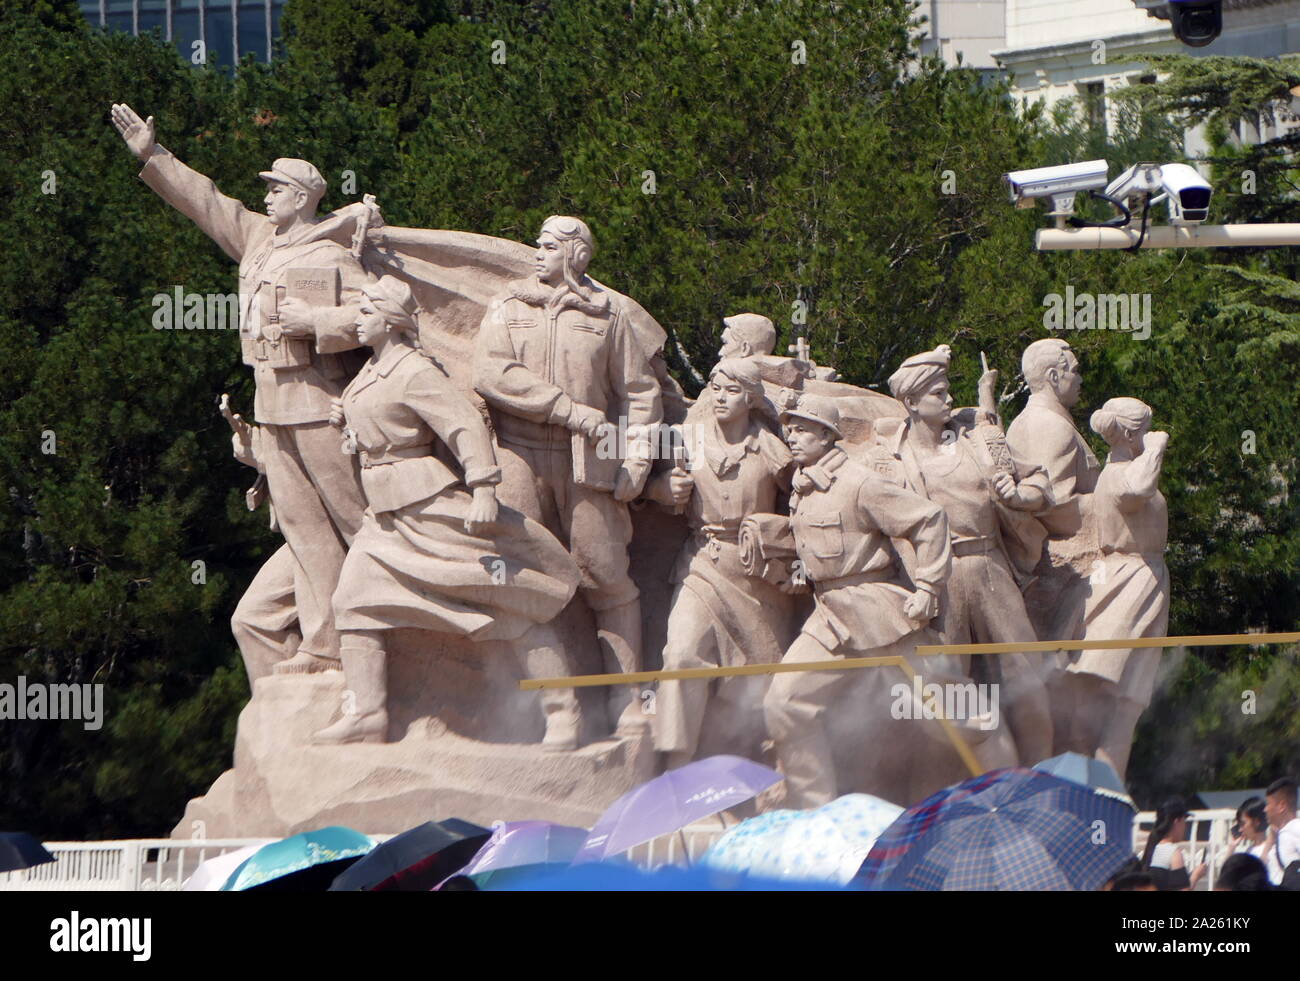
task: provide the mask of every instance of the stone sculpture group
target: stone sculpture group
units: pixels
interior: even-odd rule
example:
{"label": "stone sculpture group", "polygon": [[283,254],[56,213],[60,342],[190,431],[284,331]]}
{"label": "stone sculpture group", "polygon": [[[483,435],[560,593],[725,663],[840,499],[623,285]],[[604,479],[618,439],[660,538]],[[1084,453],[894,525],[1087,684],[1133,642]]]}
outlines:
{"label": "stone sculpture group", "polygon": [[[1070,415],[1080,396],[1080,363],[1062,339],[1034,341],[1021,359],[1030,400],[1005,431],[995,406],[997,371],[984,369],[978,407],[953,410],[947,345],[908,358],[888,380],[892,398],[844,383],[798,346],[777,357],[773,322],[752,312],[725,318],[719,359],[693,404],[666,372],[663,330],[639,304],[589,276],[594,237],[582,219],[554,216],[542,225],[535,248],[471,233],[387,227],[372,199],[318,217],[326,182],[310,162],[279,158],[264,173],[266,214],[251,211],[155,143],[153,121],[115,104],[111,121],[143,165],[140,178],[239,262],[241,351],[255,378],[254,425],[228,410],[235,457],[259,472],[248,506],[266,502],[285,543],[260,570],[232,618],[254,695],[241,720],[234,769],[188,812],[211,833],[285,833],[329,817],[378,831],[402,828],[407,811],[471,817],[587,817],[652,773],[719,751],[774,761],[784,773],[784,806],[811,807],[856,789],[906,805],[966,774],[952,739],[961,739],[982,767],[1028,764],[1071,749],[1126,767],[1136,722],[1153,695],[1158,649],[917,655],[917,645],[1163,636],[1168,621],[1167,514],[1158,486],[1167,435],[1151,430],[1151,409],[1135,398],[1110,399],[1091,421],[1111,450],[1103,470]],[[908,681],[896,668],[798,671],[580,689],[560,685],[520,694],[516,680],[649,670],[824,662],[867,656],[899,657],[928,685],[997,690],[996,709],[940,721]]]}

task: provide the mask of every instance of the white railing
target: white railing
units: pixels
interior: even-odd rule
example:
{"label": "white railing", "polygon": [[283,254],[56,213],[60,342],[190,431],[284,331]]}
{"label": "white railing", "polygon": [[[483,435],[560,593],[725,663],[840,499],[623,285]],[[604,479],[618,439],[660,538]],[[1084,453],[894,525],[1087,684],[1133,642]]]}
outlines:
{"label": "white railing", "polygon": [[[25,891],[179,891],[201,863],[225,853],[273,839],[235,839],[142,839],[84,842],[47,842],[43,845],[57,860],[24,870],[0,874],[0,892]],[[690,826],[682,831],[641,845],[627,853],[630,860],[643,869],[653,869],[666,864],[688,865],[698,860],[725,829],[719,821]],[[377,841],[387,840],[392,835],[370,835]]]}
{"label": "white railing", "polygon": [[630,850],[625,855],[632,863],[645,870],[652,870],[667,865],[689,866],[695,864],[709,848],[728,829],[718,819],[691,825],[679,832],[658,838]]}
{"label": "white railing", "polygon": [[[0,874],[0,891],[112,891],[179,890],[204,860],[269,839],[137,839],[93,842],[48,842],[44,844],[57,861],[25,870]],[[650,870],[666,865],[693,866],[727,828],[717,819],[701,822],[631,849],[626,856],[636,866]],[[1182,844],[1190,873],[1198,856],[1208,864],[1207,874],[1197,889],[1210,890],[1226,855],[1235,814],[1234,809],[1192,810],[1187,842]],[[1133,851],[1140,855],[1155,816],[1153,812],[1141,812],[1134,821]],[[392,835],[371,835],[379,842]]]}
{"label": "white railing", "polygon": [[[1212,890],[1221,866],[1228,856],[1231,827],[1235,820],[1236,810],[1231,808],[1190,810],[1191,817],[1188,822],[1188,840],[1177,846],[1182,850],[1189,875],[1196,867],[1198,860],[1206,863],[1208,871],[1197,887],[1197,891]],[[1140,812],[1135,819],[1133,848],[1136,855],[1141,855],[1155,820],[1155,811]]]}
{"label": "white railing", "polygon": [[155,839],[136,839],[92,842],[46,842],[45,847],[57,860],[24,870],[0,874],[0,891],[105,891],[178,890],[203,861],[249,845],[263,843],[272,839],[197,839],[193,840]]}

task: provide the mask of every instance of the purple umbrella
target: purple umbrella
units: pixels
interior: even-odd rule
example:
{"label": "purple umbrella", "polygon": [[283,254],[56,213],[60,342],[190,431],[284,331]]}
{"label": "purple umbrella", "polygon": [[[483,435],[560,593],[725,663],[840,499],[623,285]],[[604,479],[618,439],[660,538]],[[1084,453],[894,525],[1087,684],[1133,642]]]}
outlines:
{"label": "purple umbrella", "polygon": [[603,860],[661,836],[674,833],[697,821],[752,798],[784,778],[776,771],[736,756],[719,755],[696,761],[652,779],[616,800],[596,823],[582,848],[574,859],[574,864]]}
{"label": "purple umbrella", "polygon": [[584,843],[588,834],[586,829],[561,825],[543,821],[502,822],[495,826],[489,839],[469,864],[460,871],[459,875],[475,877],[482,888],[489,880],[488,873],[558,865],[567,866]]}

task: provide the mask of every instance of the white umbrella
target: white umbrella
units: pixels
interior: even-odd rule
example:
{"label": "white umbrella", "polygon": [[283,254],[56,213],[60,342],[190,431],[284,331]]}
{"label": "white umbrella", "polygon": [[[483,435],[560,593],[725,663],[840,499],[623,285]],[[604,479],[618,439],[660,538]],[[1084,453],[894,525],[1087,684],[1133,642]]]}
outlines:
{"label": "white umbrella", "polygon": [[711,847],[702,860],[706,865],[759,877],[796,881],[821,881],[844,885],[853,878],[879,835],[903,812],[903,808],[870,795],[851,793],[812,811],[772,811],[744,821],[726,833]]}
{"label": "white umbrella", "polygon": [[219,891],[234,870],[266,844],[275,839],[266,839],[236,850],[224,853],[200,863],[193,873],[182,886],[182,891]]}

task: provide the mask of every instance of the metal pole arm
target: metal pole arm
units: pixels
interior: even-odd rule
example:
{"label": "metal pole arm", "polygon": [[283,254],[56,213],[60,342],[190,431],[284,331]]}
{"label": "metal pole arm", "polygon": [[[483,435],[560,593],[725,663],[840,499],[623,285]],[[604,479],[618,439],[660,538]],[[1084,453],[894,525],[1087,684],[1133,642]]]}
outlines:
{"label": "metal pole arm", "polygon": [[[1142,249],[1181,248],[1211,248],[1261,246],[1300,246],[1300,223],[1262,224],[1182,226],[1149,226],[1141,245]],[[1036,234],[1036,246],[1039,251],[1130,249],[1139,241],[1140,231],[1136,228],[1079,228],[1075,229],[1039,229]]]}

